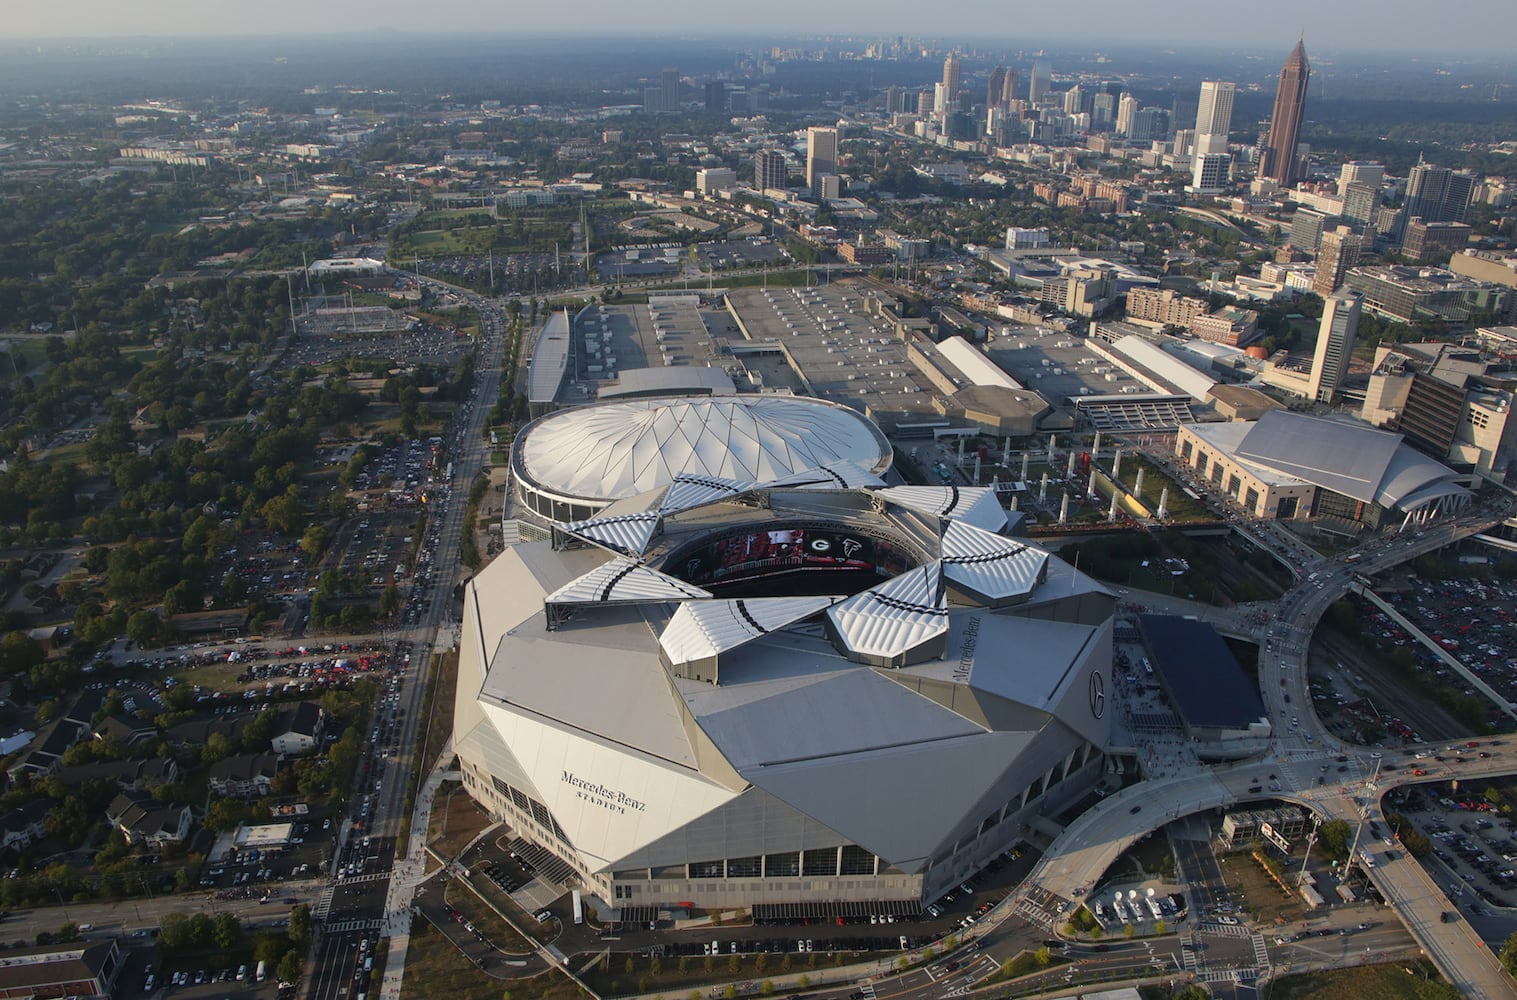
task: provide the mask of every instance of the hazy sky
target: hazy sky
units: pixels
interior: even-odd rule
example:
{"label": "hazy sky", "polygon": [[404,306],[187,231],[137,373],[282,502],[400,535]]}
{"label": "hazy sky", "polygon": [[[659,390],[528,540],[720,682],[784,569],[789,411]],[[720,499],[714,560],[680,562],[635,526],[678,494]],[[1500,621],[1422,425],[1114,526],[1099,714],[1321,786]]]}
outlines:
{"label": "hazy sky", "polygon": [[1303,28],[1310,49],[1475,50],[1485,52],[1509,50],[1512,0],[1449,0],[1444,5],[1421,0],[1126,0],[956,0],[935,4],[906,0],[768,0],[746,3],[705,3],[664,0],[572,0],[555,4],[532,0],[15,0],[7,4],[0,38],[157,36],[162,35],[282,35],[387,29],[447,32],[746,34],[758,41],[828,32],[861,36],[906,34],[926,38],[1012,39],[1030,45],[1081,40],[1096,49],[1104,42],[1189,45],[1210,44],[1246,49],[1286,47]]}

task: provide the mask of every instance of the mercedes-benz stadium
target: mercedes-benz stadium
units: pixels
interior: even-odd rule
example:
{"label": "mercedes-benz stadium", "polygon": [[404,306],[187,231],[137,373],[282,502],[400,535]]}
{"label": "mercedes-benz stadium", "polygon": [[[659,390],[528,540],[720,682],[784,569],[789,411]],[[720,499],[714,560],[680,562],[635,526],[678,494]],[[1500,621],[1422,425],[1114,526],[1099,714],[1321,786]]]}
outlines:
{"label": "mercedes-benz stadium", "polygon": [[583,521],[555,524],[549,540],[511,545],[466,585],[454,732],[465,787],[492,816],[513,828],[518,850],[549,878],[583,886],[608,910],[640,919],[672,906],[751,907],[756,917],[799,903],[812,912],[914,913],[1091,791],[1106,767],[1114,595],[1039,547],[1002,534],[1007,518],[991,489],[885,485],[875,472],[845,460],[801,470],[792,462],[770,480],[681,473],[653,482],[616,478],[616,490],[579,486],[583,497],[629,493]]}

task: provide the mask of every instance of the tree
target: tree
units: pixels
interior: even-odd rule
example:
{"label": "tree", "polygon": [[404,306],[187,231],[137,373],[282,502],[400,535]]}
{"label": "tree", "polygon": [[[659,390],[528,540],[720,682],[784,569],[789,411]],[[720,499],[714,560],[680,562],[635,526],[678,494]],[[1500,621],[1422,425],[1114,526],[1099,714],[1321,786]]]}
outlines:
{"label": "tree", "polygon": [[127,622],[126,630],[129,638],[139,646],[151,645],[156,639],[159,633],[161,622],[157,615],[149,611],[141,610],[131,615]]}
{"label": "tree", "polygon": [[217,948],[223,951],[228,951],[234,948],[240,942],[242,935],[242,927],[238,918],[229,913],[219,913],[214,920],[213,939]]}
{"label": "tree", "polygon": [[308,904],[299,904],[290,910],[289,919],[288,936],[291,942],[299,948],[305,948],[309,943],[312,930],[312,924],[310,908]]}
{"label": "tree", "polygon": [[281,982],[289,982],[293,983],[299,980],[302,969],[302,962],[298,954],[294,951],[289,951],[281,958],[276,969],[276,975]]}
{"label": "tree", "polygon": [[1517,932],[1514,932],[1504,943],[1499,953],[1499,957],[1503,967],[1509,975],[1517,976]]}
{"label": "tree", "polygon": [[1328,857],[1339,862],[1346,860],[1353,835],[1353,828],[1345,820],[1332,820],[1321,824],[1318,831],[1319,841]]}

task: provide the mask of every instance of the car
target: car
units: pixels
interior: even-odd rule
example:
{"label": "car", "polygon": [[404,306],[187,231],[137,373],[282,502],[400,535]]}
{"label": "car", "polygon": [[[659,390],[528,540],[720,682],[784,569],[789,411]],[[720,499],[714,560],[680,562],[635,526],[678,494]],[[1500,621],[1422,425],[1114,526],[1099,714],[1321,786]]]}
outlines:
{"label": "car", "polygon": [[1135,815],[1139,813],[1142,808],[1141,804],[1135,805],[1130,808],[1129,813]]}

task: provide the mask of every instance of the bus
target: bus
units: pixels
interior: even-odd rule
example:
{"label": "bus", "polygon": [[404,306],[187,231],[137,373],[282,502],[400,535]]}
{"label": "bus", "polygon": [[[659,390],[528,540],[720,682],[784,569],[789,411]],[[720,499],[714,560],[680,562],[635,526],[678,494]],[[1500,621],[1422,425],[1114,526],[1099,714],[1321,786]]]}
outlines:
{"label": "bus", "polygon": [[579,890],[573,890],[572,895],[572,901],[573,921],[575,925],[581,925],[583,922],[583,909],[581,893]]}

